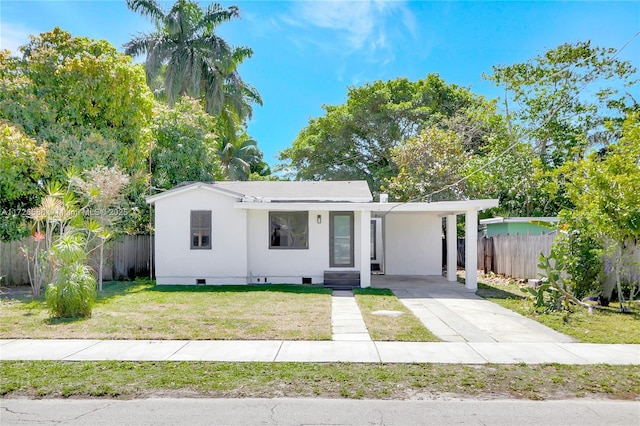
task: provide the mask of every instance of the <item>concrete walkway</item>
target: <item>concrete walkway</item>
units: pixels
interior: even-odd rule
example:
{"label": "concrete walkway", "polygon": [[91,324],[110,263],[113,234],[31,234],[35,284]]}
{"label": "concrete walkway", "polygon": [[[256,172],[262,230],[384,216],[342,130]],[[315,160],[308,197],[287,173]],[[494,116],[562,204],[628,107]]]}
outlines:
{"label": "concrete walkway", "polygon": [[332,296],[332,314],[331,318],[332,332],[332,340],[337,341],[372,341],[352,291],[333,291]]}
{"label": "concrete walkway", "polygon": [[34,340],[0,340],[0,361],[23,360],[89,361],[106,360],[133,361],[199,361],[316,362],[409,363],[514,364],[518,363],[537,364],[543,363],[636,365],[640,364],[640,345],[614,345],[571,343],[538,343],[424,342],[318,341],[184,341],[166,340],[162,341],[144,340]]}

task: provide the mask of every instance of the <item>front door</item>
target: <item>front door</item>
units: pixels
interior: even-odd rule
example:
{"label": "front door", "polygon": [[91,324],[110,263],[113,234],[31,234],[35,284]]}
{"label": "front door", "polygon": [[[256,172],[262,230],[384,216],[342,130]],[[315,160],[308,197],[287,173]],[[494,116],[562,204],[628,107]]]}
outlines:
{"label": "front door", "polygon": [[353,212],[330,212],[330,267],[354,267],[354,216]]}

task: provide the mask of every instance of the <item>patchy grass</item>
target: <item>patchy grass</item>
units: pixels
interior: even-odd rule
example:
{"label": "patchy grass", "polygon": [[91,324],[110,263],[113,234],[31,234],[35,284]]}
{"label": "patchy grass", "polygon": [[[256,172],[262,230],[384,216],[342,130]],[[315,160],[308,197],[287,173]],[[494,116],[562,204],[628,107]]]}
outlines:
{"label": "patchy grass", "polygon": [[476,397],[486,399],[520,398],[537,400],[594,397],[629,400],[640,400],[640,366],[574,366],[550,364],[546,365],[498,365],[466,366],[454,364],[433,364],[267,363],[152,362],[114,362],[0,361],[0,397],[34,397],[43,398],[72,397],[133,398],[160,396],[247,397],[308,397],[402,399],[430,399],[438,395]]}
{"label": "patchy grass", "polygon": [[573,312],[562,312],[540,313],[536,312],[531,298],[519,290],[522,285],[513,280],[492,276],[482,276],[479,281],[477,294],[505,307],[537,321],[560,332],[575,338],[581,342],[592,343],[629,344],[640,344],[640,304],[634,304],[631,314],[624,314],[619,312],[615,305],[605,308],[594,309],[591,315],[583,308],[575,307]]}
{"label": "patchy grass", "polygon": [[[389,289],[353,289],[354,294],[363,316],[366,325],[373,340],[382,341],[412,341],[416,342],[435,341],[440,340],[430,332],[396,297]],[[380,310],[386,310],[403,312],[403,314],[397,317],[374,315],[371,313]]]}
{"label": "patchy grass", "polygon": [[61,319],[50,319],[43,299],[34,299],[30,296],[18,296],[0,301],[0,338],[84,338],[107,339],[200,339],[223,340],[279,339],[294,340],[331,340],[331,304],[330,291],[321,287],[288,285],[208,286],[158,286],[142,282],[130,283],[112,282],[105,284],[105,291],[100,294],[91,318],[79,320]]}

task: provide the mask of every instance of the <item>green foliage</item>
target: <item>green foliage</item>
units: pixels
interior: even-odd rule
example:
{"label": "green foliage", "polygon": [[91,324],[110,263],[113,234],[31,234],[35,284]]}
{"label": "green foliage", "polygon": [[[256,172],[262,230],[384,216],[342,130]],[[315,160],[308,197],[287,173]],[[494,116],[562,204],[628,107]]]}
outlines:
{"label": "green foliage", "polygon": [[520,290],[528,292],[534,296],[534,305],[537,311],[544,312],[548,312],[562,309],[564,304],[564,308],[568,309],[569,305],[568,300],[561,294],[560,289],[567,290],[567,285],[562,275],[564,265],[560,256],[552,249],[550,256],[545,256],[541,253],[539,257],[539,262],[538,266],[543,272],[541,275],[543,279],[543,283],[536,288],[527,287]]}
{"label": "green foliage", "polygon": [[96,298],[96,282],[91,270],[86,264],[87,258],[83,235],[75,232],[69,232],[61,237],[52,247],[52,255],[55,260],[55,266],[52,283],[48,285],[46,293],[46,304],[52,316],[60,318],[74,318],[91,317],[92,308]]}
{"label": "green foliage", "polygon": [[[392,159],[399,169],[398,174],[390,179],[387,188],[391,196],[401,200],[416,200],[431,201],[457,199],[464,198],[465,188],[464,182],[457,183],[461,178],[470,155],[465,152],[461,136],[451,131],[431,127],[425,129],[416,137],[410,139],[406,142],[391,149]],[[444,191],[438,192],[444,185],[452,185]]]}
{"label": "green foliage", "polygon": [[257,146],[257,142],[244,133],[238,138],[229,138],[223,135],[218,142],[218,156],[225,172],[226,177],[232,180],[248,180],[252,172],[259,175],[263,172],[269,172],[268,168],[264,170],[265,163],[262,160],[262,155]]}
{"label": "green foliage", "polygon": [[168,10],[164,10],[156,0],[126,0],[129,9],[153,20],[157,31],[136,36],[124,46],[126,54],[134,56],[146,54],[145,66],[148,83],[152,86],[162,72],[164,93],[169,105],[173,105],[181,96],[187,95],[193,98],[204,100],[205,109],[209,114],[221,118],[230,130],[227,135],[235,134],[235,123],[244,121],[251,118],[253,103],[263,104],[261,98],[256,90],[241,79],[237,67],[246,59],[251,57],[253,53],[249,47],[233,47],[216,34],[217,26],[239,16],[238,6],[231,6],[224,10],[217,2],[202,8],[193,0],[177,0]]}
{"label": "green foliage", "polygon": [[171,108],[160,104],[156,104],[152,130],[155,142],[151,154],[152,186],[160,188],[168,189],[183,182],[220,180],[223,175],[222,167],[218,159],[217,146],[217,137],[214,132],[217,124],[216,120],[206,113],[198,101],[184,96]]}
{"label": "green foliage", "polygon": [[350,180],[357,179],[368,180],[373,191],[379,191],[384,182],[397,174],[398,169],[392,158],[392,148],[418,135],[426,128],[436,125],[460,134],[466,151],[475,152],[488,138],[490,131],[486,122],[478,117],[483,109],[492,110],[491,105],[465,88],[447,84],[437,74],[430,74],[424,79],[413,82],[400,78],[386,82],[378,81],[359,87],[348,87],[347,102],[339,106],[324,106],[325,115],[311,120],[298,136],[291,146],[280,153],[279,159],[283,162],[281,168],[296,179],[319,180]]}
{"label": "green foliage", "polygon": [[[0,51],[0,116],[33,138],[38,146],[47,148],[46,162],[41,173],[42,178],[51,181],[66,181],[64,171],[71,168],[81,171],[100,166],[120,166],[132,177],[127,196],[132,209],[122,225],[128,230],[134,232],[147,231],[148,207],[143,199],[149,183],[146,171],[151,135],[148,130],[153,97],[145,82],[143,66],[133,64],[130,57],[120,53],[107,42],[74,36],[58,28],[31,38],[31,42],[21,48],[23,58],[11,57],[8,51]],[[35,198],[24,207],[35,207],[39,198]]]}
{"label": "green foliage", "polygon": [[0,214],[0,241],[10,241],[24,236],[26,232],[25,224],[26,218],[26,209],[34,205],[39,198],[41,189],[38,184],[45,167],[46,155],[46,149],[38,145],[34,139],[27,136],[17,128],[0,120],[0,171]]}
{"label": "green foliage", "polygon": [[[144,71],[141,66],[132,64],[131,58],[118,52],[106,41],[74,36],[56,27],[52,31],[31,37],[31,41],[21,48],[23,59],[20,63],[21,74],[27,78],[24,97],[34,96],[42,102],[37,107],[50,111],[49,118],[45,112],[36,114],[45,117],[40,126],[24,128],[37,138],[48,142],[50,150],[64,155],[69,153],[69,148],[78,149],[68,139],[103,138],[108,141],[105,145],[118,145],[117,160],[122,166],[132,169],[138,166],[136,159],[139,151],[144,152],[147,143],[143,129],[147,126],[148,118],[151,113],[152,95],[145,83]],[[23,124],[23,113],[8,117],[12,122]],[[94,164],[100,163],[103,159],[97,158]],[[87,141],[88,146],[94,145]]]}
{"label": "green foliage", "polygon": [[536,147],[536,151],[544,166],[555,167],[583,156],[589,147],[600,144],[607,145],[617,138],[614,130],[621,122],[621,115],[632,97],[620,94],[620,86],[632,85],[636,69],[629,63],[615,58],[617,50],[608,48],[594,47],[588,42],[565,43],[527,62],[493,67],[494,74],[488,77],[496,84],[505,88],[512,105],[521,105],[520,109],[514,112],[514,116],[526,131],[526,140]]}
{"label": "green foliage", "polygon": [[[598,250],[600,261],[607,265],[607,273],[617,287],[621,306],[623,301],[621,281],[625,273],[632,267],[637,272],[639,267],[629,256],[628,244],[640,238],[640,125],[638,113],[631,113],[624,122],[622,139],[601,153],[593,153],[586,159],[572,166],[573,172],[566,188],[568,197],[576,208],[563,211],[564,225],[569,233],[578,228],[590,238],[595,246],[590,249]],[[604,296],[610,298],[612,288],[604,287]]]}
{"label": "green foliage", "polygon": [[599,278],[602,273],[604,264],[602,257],[603,251],[601,246],[590,231],[588,224],[569,223],[570,219],[563,213],[563,229],[555,240],[554,245],[555,250],[563,260],[564,269],[569,276],[567,279],[571,286],[572,292],[576,298],[581,299],[591,294],[598,292],[600,286]]}

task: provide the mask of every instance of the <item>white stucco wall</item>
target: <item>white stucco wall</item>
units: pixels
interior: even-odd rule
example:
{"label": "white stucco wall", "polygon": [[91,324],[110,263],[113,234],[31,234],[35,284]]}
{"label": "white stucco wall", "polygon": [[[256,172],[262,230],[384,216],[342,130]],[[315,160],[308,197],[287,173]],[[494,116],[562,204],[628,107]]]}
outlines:
{"label": "white stucco wall", "polygon": [[[329,268],[329,211],[309,211],[309,249],[269,249],[269,210],[249,210],[248,215],[248,267],[250,282],[255,283],[272,283],[301,284],[303,277],[312,279],[313,284],[322,284],[325,270],[360,270],[360,228],[360,212],[354,212],[354,268]],[[321,215],[321,224],[317,223],[317,215]]]}
{"label": "white stucco wall", "polygon": [[442,275],[442,220],[437,214],[425,213],[390,213],[385,218],[385,273],[389,275]]}
{"label": "white stucco wall", "polygon": [[[235,198],[203,189],[194,189],[189,191],[156,201],[155,210],[155,263],[156,279],[158,284],[196,284],[196,279],[206,279],[206,284],[247,284],[247,254],[246,211],[233,208]],[[191,210],[212,210],[212,248],[208,250],[190,250],[190,214]]]}

